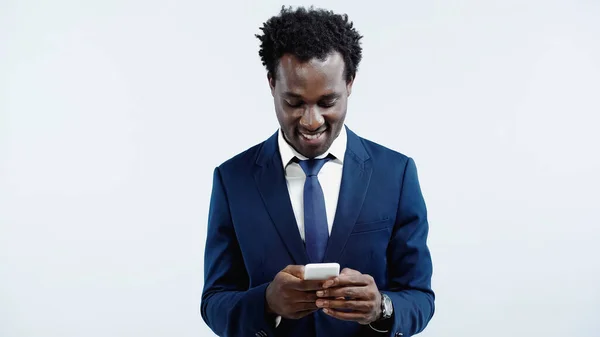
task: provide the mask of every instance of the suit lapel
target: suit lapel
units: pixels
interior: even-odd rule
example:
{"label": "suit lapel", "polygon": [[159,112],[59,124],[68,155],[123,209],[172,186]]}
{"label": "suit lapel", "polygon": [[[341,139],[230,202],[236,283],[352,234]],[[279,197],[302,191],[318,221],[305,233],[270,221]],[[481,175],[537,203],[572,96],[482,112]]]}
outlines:
{"label": "suit lapel", "polygon": [[277,137],[276,133],[265,142],[257,158],[254,176],[258,189],[268,212],[281,238],[296,264],[300,265],[304,265],[308,263],[308,257],[297,226],[289,196],[284,171],[280,154],[278,150]]}
{"label": "suit lapel", "polygon": [[342,252],[362,208],[362,205],[369,185],[372,169],[371,162],[362,142],[359,137],[347,128],[348,140],[345,156],[337,208],[331,233],[325,255],[324,262],[336,262]]}

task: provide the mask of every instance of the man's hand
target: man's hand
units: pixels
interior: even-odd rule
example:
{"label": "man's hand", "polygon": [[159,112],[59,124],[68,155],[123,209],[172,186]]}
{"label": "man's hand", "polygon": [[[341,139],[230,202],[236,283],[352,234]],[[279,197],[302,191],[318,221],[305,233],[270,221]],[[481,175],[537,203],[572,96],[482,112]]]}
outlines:
{"label": "man's hand", "polygon": [[323,312],[331,316],[342,320],[355,321],[364,325],[374,322],[381,316],[381,295],[373,279],[370,275],[362,274],[355,270],[345,268],[338,277],[329,280],[324,283],[323,289],[316,292],[319,299],[316,303],[318,308],[323,308]]}
{"label": "man's hand", "polygon": [[304,270],[304,266],[290,265],[277,274],[266,290],[266,299],[268,310],[270,312],[288,319],[299,319],[317,310],[316,301],[317,300],[316,291],[322,289],[324,281],[307,281],[303,280]]}

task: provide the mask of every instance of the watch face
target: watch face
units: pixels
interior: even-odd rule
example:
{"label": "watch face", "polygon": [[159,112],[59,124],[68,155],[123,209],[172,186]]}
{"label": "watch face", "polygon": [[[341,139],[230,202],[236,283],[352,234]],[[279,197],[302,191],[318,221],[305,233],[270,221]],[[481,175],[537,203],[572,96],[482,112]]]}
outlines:
{"label": "watch face", "polygon": [[384,295],[383,298],[383,316],[386,317],[390,317],[392,313],[392,303],[390,298],[386,295]]}

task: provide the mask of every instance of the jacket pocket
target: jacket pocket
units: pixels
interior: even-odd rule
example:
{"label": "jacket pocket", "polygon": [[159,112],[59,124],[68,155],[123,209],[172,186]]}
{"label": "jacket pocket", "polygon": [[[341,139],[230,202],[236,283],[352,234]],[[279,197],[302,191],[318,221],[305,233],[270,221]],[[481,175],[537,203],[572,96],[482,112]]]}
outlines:
{"label": "jacket pocket", "polygon": [[370,232],[376,231],[388,228],[391,222],[391,218],[386,218],[380,220],[360,223],[356,223],[353,228],[351,234],[354,234]]}

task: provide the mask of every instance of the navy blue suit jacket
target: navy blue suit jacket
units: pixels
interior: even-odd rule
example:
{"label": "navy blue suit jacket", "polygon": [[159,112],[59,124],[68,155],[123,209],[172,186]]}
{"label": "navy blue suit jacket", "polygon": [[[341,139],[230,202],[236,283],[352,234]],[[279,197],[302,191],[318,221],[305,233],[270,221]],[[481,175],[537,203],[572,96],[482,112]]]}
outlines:
{"label": "navy blue suit jacket", "polygon": [[[319,311],[298,320],[283,320],[278,327],[274,327],[274,317],[265,313],[265,290],[277,273],[289,265],[306,265],[308,259],[293,213],[275,133],[272,137],[227,161],[215,169],[209,215],[204,267],[204,285],[201,303],[201,315],[209,327],[219,336],[382,336],[366,326],[332,318]],[[425,203],[420,188],[414,161],[409,157],[362,138],[348,129],[348,139],[338,204],[324,262],[338,262],[342,268],[348,267],[373,277],[379,289],[390,296],[394,305],[393,326],[387,336],[410,336],[422,331],[434,314],[434,294],[431,288],[432,263],[427,243],[428,226]]]}

